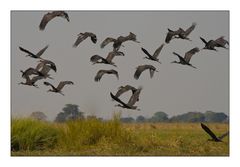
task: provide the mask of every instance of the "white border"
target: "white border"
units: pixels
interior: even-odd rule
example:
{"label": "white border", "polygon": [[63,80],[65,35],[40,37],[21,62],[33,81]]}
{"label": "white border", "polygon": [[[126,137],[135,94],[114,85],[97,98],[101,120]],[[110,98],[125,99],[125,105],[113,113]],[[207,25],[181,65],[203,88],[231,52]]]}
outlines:
{"label": "white border", "polygon": [[[238,101],[240,84],[238,79],[240,75],[238,70],[240,54],[238,52],[239,39],[238,39],[240,27],[239,26],[239,6],[236,1],[232,2],[224,0],[200,0],[202,1],[184,0],[157,1],[149,0],[145,1],[133,0],[121,0],[117,1],[109,0],[89,0],[85,1],[63,0],[12,0],[1,3],[1,52],[1,95],[0,135],[0,162],[1,166],[32,166],[36,167],[49,166],[64,166],[71,165],[94,166],[104,165],[105,166],[120,166],[124,165],[133,166],[145,166],[149,165],[160,166],[183,166],[185,167],[192,166],[196,167],[201,166],[235,166],[240,161],[240,134],[239,130],[240,118]],[[10,154],[10,10],[55,10],[57,9],[69,10],[153,10],[230,10],[230,43],[231,47],[230,54],[230,157],[19,157],[11,157]]]}

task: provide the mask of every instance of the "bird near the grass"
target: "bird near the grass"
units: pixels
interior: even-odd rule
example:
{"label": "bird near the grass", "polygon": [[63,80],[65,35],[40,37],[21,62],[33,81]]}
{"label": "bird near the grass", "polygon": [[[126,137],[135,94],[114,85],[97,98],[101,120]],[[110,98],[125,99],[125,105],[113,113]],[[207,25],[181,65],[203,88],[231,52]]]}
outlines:
{"label": "bird near the grass", "polygon": [[32,77],[32,79],[30,79],[29,75],[27,75],[24,77],[26,80],[26,82],[21,82],[18,84],[24,85],[33,86],[37,88],[39,88],[38,85],[34,84],[39,80],[44,79],[44,77],[42,76],[38,76],[40,75]]}
{"label": "bird near the grass", "polygon": [[139,96],[142,90],[142,87],[141,87],[139,88],[133,93],[128,102],[129,103],[125,103],[117,97],[115,96],[110,92],[110,94],[111,98],[119,103],[121,103],[116,105],[115,106],[124,108],[128,109],[137,110],[141,110],[137,108],[138,107],[133,105],[138,101],[139,101]]}
{"label": "bird near the grass", "polygon": [[113,65],[113,66],[117,67],[113,61],[112,63],[112,59],[116,56],[124,56],[124,53],[123,52],[115,51],[111,51],[106,58],[104,58],[98,55],[93,55],[90,59],[90,61],[94,64],[100,63],[105,64]]}
{"label": "bird near the grass", "polygon": [[61,81],[58,85],[57,87],[53,86],[52,84],[48,82],[44,82],[44,85],[49,86],[53,87],[51,88],[53,89],[50,89],[46,92],[52,92],[59,93],[64,96],[64,94],[62,92],[63,87],[66,85],[71,85],[75,84],[71,81]]}
{"label": "bird near the grass", "polygon": [[205,49],[217,51],[215,48],[216,47],[221,47],[227,49],[229,48],[226,48],[226,44],[229,45],[229,42],[223,38],[225,37],[223,36],[219,37],[219,38],[215,40],[211,40],[207,41],[203,38],[201,36],[200,38],[205,45],[203,49]]}
{"label": "bird near the grass", "polygon": [[73,45],[73,47],[77,47],[80,43],[89,37],[90,37],[92,42],[95,44],[97,41],[97,37],[94,33],[90,32],[86,32],[84,33],[80,33],[79,32],[78,37]]}
{"label": "bird near the grass", "polygon": [[19,49],[23,52],[27,53],[26,58],[27,56],[38,59],[42,59],[40,56],[44,53],[49,46],[48,44],[47,46],[46,46],[37,53],[35,54],[26,49],[24,49],[24,48],[19,46]]}
{"label": "bird near the grass", "polygon": [[128,41],[132,41],[137,43],[141,43],[138,41],[137,42],[136,35],[134,33],[130,32],[129,35],[124,37],[125,36],[120,36],[116,39],[111,37],[107,37],[101,44],[100,47],[103,48],[110,43],[113,42],[113,48],[116,52],[117,51],[119,50],[122,45],[123,47],[122,43]]}
{"label": "bird near the grass", "polygon": [[188,29],[184,30],[181,28],[177,29],[179,30],[174,31],[168,28],[168,32],[166,38],[165,37],[165,42],[168,43],[173,39],[175,38],[178,39],[183,39],[187,40],[192,41],[189,37],[188,39],[189,34],[195,29],[196,25],[196,23],[192,23],[192,24]]}
{"label": "bird near the grass", "polygon": [[116,92],[115,97],[120,98],[118,97],[122,95],[122,94],[131,90],[133,95],[136,91],[138,89],[130,85],[126,85],[124,86],[120,86],[118,89],[117,94]]}
{"label": "bird near the grass", "polygon": [[201,126],[203,130],[207,133],[208,133],[208,135],[212,138],[207,140],[210,140],[208,141],[222,142],[222,139],[227,136],[229,135],[229,131],[228,131],[220,136],[217,137],[205,124],[201,123]]}
{"label": "bird near the grass", "polygon": [[161,64],[161,63],[157,57],[158,57],[164,45],[165,44],[163,44],[159,46],[155,51],[153,55],[150,54],[146,49],[142,48],[141,49],[147,56],[148,57],[143,57],[150,60],[155,61]]}
{"label": "bird near the grass", "polygon": [[191,64],[190,65],[190,61],[193,55],[198,52],[200,51],[198,47],[196,47],[190,50],[191,51],[186,52],[184,58],[177,53],[175,52],[172,53],[175,55],[179,58],[179,62],[177,61],[173,61],[172,63],[182,64],[183,65],[187,65],[191,67],[196,68],[196,67]]}
{"label": "bird near the grass", "polygon": [[54,12],[49,12],[43,16],[43,17],[40,23],[39,28],[42,32],[43,31],[48,23],[50,21],[54,18],[57,17],[61,17],[65,19],[69,22],[70,20],[68,14],[64,11],[52,11]]}
{"label": "bird near the grass", "polygon": [[119,76],[117,71],[112,69],[110,70],[99,70],[96,75],[94,79],[96,81],[94,82],[99,82],[104,74],[114,74],[117,78],[118,80],[119,78]]}
{"label": "bird near the grass", "polygon": [[134,72],[134,77],[137,81],[138,80],[143,71],[148,70],[149,70],[150,74],[150,78],[152,78],[154,74],[154,72],[160,72],[158,71],[157,71],[155,67],[152,65],[139,65],[136,69],[135,74]]}

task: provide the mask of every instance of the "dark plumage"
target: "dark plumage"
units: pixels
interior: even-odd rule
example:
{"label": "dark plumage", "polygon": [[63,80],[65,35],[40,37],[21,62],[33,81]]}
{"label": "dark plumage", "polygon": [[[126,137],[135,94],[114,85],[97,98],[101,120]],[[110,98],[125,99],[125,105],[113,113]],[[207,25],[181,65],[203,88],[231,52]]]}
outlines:
{"label": "dark plumage", "polygon": [[71,85],[75,84],[71,81],[61,81],[58,85],[57,87],[53,86],[52,84],[48,82],[44,82],[44,85],[49,86],[53,87],[51,88],[53,89],[49,89],[48,92],[50,91],[51,92],[59,93],[63,95],[64,95],[62,92],[62,90],[64,86],[70,84]]}
{"label": "dark plumage", "polygon": [[213,139],[209,139],[210,141],[221,142],[222,142],[222,139],[228,135],[229,135],[229,131],[228,131],[222,135],[218,137],[208,128],[205,124],[201,123],[201,126],[203,130],[207,133],[208,133],[208,135]]}
{"label": "dark plumage", "polygon": [[135,79],[139,79],[140,76],[143,71],[149,69],[150,73],[150,77],[152,78],[154,74],[154,72],[158,72],[154,66],[150,65],[141,65],[137,67],[135,73],[134,72],[134,77]]}
{"label": "dark plumage", "polygon": [[43,16],[43,17],[40,23],[39,28],[40,30],[44,30],[49,21],[50,21],[54,18],[57,17],[61,17],[65,19],[69,22],[70,21],[69,18],[68,14],[66,12],[62,11],[52,11],[54,12],[49,12]]}
{"label": "dark plumage", "polygon": [[124,86],[120,86],[118,89],[117,94],[116,92],[115,97],[119,98],[118,97],[120,96],[124,93],[131,90],[133,95],[135,93],[137,89],[134,87],[130,85],[126,85]]}
{"label": "dark plumage", "polygon": [[31,75],[39,75],[40,77],[41,73],[39,71],[31,67],[26,70],[24,71],[21,70],[22,74],[22,77],[25,78],[30,76]]}
{"label": "dark plumage", "polygon": [[36,54],[33,53],[29,51],[28,50],[21,47],[18,48],[23,52],[27,53],[26,57],[27,56],[29,56],[29,57],[42,59],[40,56],[43,54],[48,47],[48,45],[46,46],[42,49]]}
{"label": "dark plumage", "polygon": [[196,53],[200,51],[198,47],[196,47],[194,48],[189,51],[185,53],[185,57],[184,58],[179,55],[178,53],[174,52],[172,53],[177,56],[178,56],[179,60],[179,62],[175,61],[171,62],[174,63],[185,65],[192,66],[190,67],[197,68],[191,64],[190,63],[191,57]]}
{"label": "dark plumage", "polygon": [[148,56],[144,58],[161,63],[157,57],[158,57],[164,45],[163,43],[162,45],[158,47],[155,51],[153,55],[150,54],[146,49],[142,48],[141,48],[143,52]]}
{"label": "dark plumage", "polygon": [[213,50],[218,51],[214,48],[217,47],[221,47],[227,49],[225,45],[228,44],[229,46],[229,42],[227,40],[226,41],[222,35],[220,38],[219,36],[219,38],[215,40],[211,40],[207,41],[205,39],[201,37],[200,38],[205,45],[203,49]]}
{"label": "dark plumage", "polygon": [[114,74],[117,78],[118,80],[119,78],[119,76],[117,71],[112,69],[113,70],[99,70],[96,75],[94,79],[96,82],[99,82],[104,74]]}
{"label": "dark plumage", "polygon": [[78,34],[78,38],[77,39],[73,45],[73,47],[77,47],[82,41],[89,37],[90,37],[92,42],[95,44],[97,42],[97,38],[95,34],[90,32],[86,32],[84,33],[80,33]]}
{"label": "dark plumage", "polygon": [[31,86],[33,86],[37,88],[38,88],[38,85],[35,84],[37,81],[42,79],[45,77],[40,76],[36,76],[32,77],[32,79],[30,79],[30,77],[27,75],[23,77],[26,79],[26,80],[25,84],[24,82],[20,82],[19,84]]}

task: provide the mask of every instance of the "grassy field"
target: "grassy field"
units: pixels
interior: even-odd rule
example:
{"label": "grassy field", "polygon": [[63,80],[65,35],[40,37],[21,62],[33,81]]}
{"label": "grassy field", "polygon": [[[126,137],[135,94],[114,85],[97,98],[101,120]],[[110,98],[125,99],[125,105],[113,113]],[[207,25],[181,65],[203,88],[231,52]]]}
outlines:
{"label": "grassy field", "polygon": [[[43,122],[30,119],[13,119],[11,127],[11,142],[12,156],[52,156],[57,155],[64,156],[68,156],[72,155],[77,156],[83,155],[88,156],[94,155],[95,156],[99,155],[138,156],[187,156],[229,156],[229,138],[225,137],[224,142],[217,142],[206,141],[210,138],[201,128],[199,123],[153,123],[126,124],[120,123],[118,117],[112,119],[114,120],[103,122],[95,119],[71,121],[62,124],[47,122]],[[218,136],[228,130],[228,124],[207,124]]]}

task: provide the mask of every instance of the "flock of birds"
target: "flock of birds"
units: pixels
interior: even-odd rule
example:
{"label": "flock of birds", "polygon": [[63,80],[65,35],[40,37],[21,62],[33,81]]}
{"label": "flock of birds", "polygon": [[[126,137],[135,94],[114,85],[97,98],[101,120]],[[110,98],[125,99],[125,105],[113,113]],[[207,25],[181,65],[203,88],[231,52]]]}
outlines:
{"label": "flock of birds", "polygon": [[[40,80],[45,79],[54,79],[48,74],[52,70],[56,72],[57,70],[55,63],[49,60],[45,59],[41,57],[48,47],[47,45],[37,53],[35,54],[26,49],[19,47],[20,50],[25,53],[32,58],[39,59],[38,64],[36,68],[30,67],[24,71],[22,71],[22,77],[27,80],[18,84],[21,84],[31,86],[38,87],[35,83]],[[121,47],[124,47],[125,42],[130,41],[137,43],[141,43],[136,39],[136,35],[131,32],[126,36],[120,36],[116,38],[108,37],[100,44],[100,47],[103,48],[110,43],[112,43],[113,50],[109,52],[106,58],[99,55],[93,55],[90,59],[93,65],[98,63],[110,65],[117,67],[117,65],[113,62],[114,57],[125,56],[123,52],[119,51]],[[114,95],[111,91],[110,94],[111,98],[120,104],[116,105],[117,106],[124,108],[135,110],[139,110],[135,104],[139,100],[139,96],[143,87],[136,88],[130,85],[119,86],[117,93]],[[185,30],[181,28],[174,30],[168,29],[167,36],[166,34],[165,42],[158,47],[153,54],[150,54],[145,48],[141,48],[142,52],[146,55],[144,58],[161,64],[158,57],[159,57],[160,53],[166,44],[169,44],[171,40],[178,39],[193,41],[188,37],[196,27],[196,23],[193,23],[190,27]],[[69,23],[70,21],[68,14],[64,11],[54,11],[48,13],[44,15],[40,23],[39,28],[43,32],[47,25],[53,18],[60,17],[66,19]],[[174,51],[173,54],[178,57],[179,61],[174,61],[171,63],[178,63],[176,64],[186,65],[195,68],[197,68],[190,63],[191,57],[200,51],[199,47],[195,47],[185,53],[184,57]],[[222,35],[219,39],[206,41],[204,38],[200,37],[205,46],[201,50],[206,49],[216,51],[216,47],[228,48],[225,46],[230,44]],[[137,81],[141,75],[144,71],[149,70],[150,74],[150,78],[152,78],[155,72],[158,72],[157,68],[150,64],[140,65],[135,70],[134,77]],[[74,49],[85,40],[90,37],[92,43],[97,44],[97,37],[95,33],[89,32],[79,33],[77,38],[73,46]],[[65,85],[70,85],[75,84],[71,81],[61,81],[56,87],[49,82],[45,81],[44,85],[52,87],[48,91],[59,93],[63,95],[62,90]],[[113,74],[119,79],[118,71],[113,69],[109,70],[100,69],[97,73],[94,79],[98,83],[104,74]],[[205,125],[201,124],[203,129],[212,137],[214,141],[220,141],[225,135],[222,137],[216,137],[212,131]],[[132,95],[127,103],[122,101],[119,97],[123,94],[128,91],[132,91]]]}

